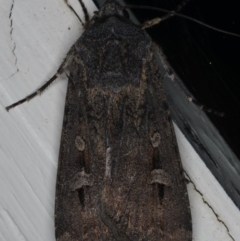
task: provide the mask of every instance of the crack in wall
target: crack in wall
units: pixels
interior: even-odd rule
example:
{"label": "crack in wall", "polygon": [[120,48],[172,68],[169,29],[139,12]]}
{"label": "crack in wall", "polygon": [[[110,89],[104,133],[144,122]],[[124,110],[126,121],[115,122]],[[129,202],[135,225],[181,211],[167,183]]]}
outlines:
{"label": "crack in wall", "polygon": [[16,48],[16,44],[13,37],[13,12],[15,0],[13,0],[12,3],[12,4],[10,8],[9,21],[10,19],[10,33],[11,41],[13,45],[12,52],[15,59],[15,65],[17,69],[15,73],[14,73],[9,77],[11,77],[19,71],[17,64],[18,60],[15,52]]}
{"label": "crack in wall", "polygon": [[235,240],[230,233],[229,229],[226,224],[225,224],[223,220],[220,219],[219,215],[215,212],[213,208],[204,198],[203,194],[199,191],[194,183],[191,179],[189,175],[188,175],[185,170],[184,172],[187,177],[189,182],[193,185],[194,189],[201,197],[203,201],[212,211],[216,217],[216,218],[218,221],[218,222],[222,223],[222,224],[226,229],[229,236],[233,241],[235,241]]}

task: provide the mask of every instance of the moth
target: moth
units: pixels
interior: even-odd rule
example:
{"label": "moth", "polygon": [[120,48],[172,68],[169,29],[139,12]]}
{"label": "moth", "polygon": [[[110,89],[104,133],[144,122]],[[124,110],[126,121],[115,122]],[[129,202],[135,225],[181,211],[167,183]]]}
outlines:
{"label": "moth", "polygon": [[186,241],[192,240],[192,229],[190,209],[184,176],[166,97],[161,80],[163,76],[154,55],[155,48],[149,36],[143,31],[141,27],[131,22],[124,7],[114,0],[107,0],[93,18],[89,21],[83,34],[72,47],[56,74],[43,86],[36,92],[24,99],[8,107],[9,109],[32,98],[42,91],[61,74],[68,68],[69,74],[69,80],[66,100],[57,178],[55,212],[56,241],[62,241],[94,240],[125,241],[145,240],[152,241],[163,240]]}

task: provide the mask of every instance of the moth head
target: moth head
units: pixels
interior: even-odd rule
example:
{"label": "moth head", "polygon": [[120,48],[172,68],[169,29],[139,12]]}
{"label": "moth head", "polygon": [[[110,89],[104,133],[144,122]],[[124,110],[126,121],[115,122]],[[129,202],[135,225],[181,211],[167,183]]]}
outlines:
{"label": "moth head", "polygon": [[103,18],[111,16],[118,16],[125,17],[129,18],[129,15],[125,8],[114,0],[107,0],[103,6],[100,9],[97,15],[98,18]]}

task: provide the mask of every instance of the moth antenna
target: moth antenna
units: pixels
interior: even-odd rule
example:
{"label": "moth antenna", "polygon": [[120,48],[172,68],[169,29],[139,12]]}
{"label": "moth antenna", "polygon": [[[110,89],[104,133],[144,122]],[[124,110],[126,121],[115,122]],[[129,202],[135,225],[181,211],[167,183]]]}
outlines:
{"label": "moth antenna", "polygon": [[148,28],[158,24],[164,20],[165,20],[171,16],[169,15],[173,16],[180,17],[191,21],[199,24],[213,30],[229,35],[237,37],[240,37],[240,34],[238,34],[227,31],[217,28],[191,17],[187,16],[183,14],[177,13],[174,11],[167,10],[162,8],[153,7],[149,6],[137,5],[126,5],[125,8],[146,9],[147,9],[168,13],[169,16],[166,18],[167,14],[165,17],[161,18],[156,18],[146,22],[143,26],[143,28]]}
{"label": "moth antenna", "polygon": [[[73,8],[69,3],[68,0],[64,0],[67,5],[72,12],[74,13],[79,20],[82,25],[83,27],[84,25],[84,23],[83,22],[76,12]],[[86,15],[85,18],[86,20]],[[85,5],[84,6],[85,8]],[[84,13],[85,15],[85,12]]]}
{"label": "moth antenna", "polygon": [[90,16],[89,18],[89,14],[85,5],[82,0],[79,0],[79,2],[81,6],[85,16],[85,22],[89,22]]}
{"label": "moth antenna", "polygon": [[[190,0],[184,0],[186,1],[182,1],[173,11],[177,13],[178,12],[182,10],[183,8]],[[169,13],[165,15],[161,18],[161,21],[163,21],[167,19],[173,17],[171,16],[175,16],[171,13]]]}
{"label": "moth antenna", "polygon": [[6,108],[7,112],[8,111],[13,108],[19,105],[29,101],[38,95],[39,95],[48,87],[64,72],[66,68],[69,64],[71,61],[74,54],[75,48],[75,46],[73,46],[70,50],[69,52],[60,66],[56,73],[42,86],[36,91],[33,93],[24,98],[19,101],[14,103]]}

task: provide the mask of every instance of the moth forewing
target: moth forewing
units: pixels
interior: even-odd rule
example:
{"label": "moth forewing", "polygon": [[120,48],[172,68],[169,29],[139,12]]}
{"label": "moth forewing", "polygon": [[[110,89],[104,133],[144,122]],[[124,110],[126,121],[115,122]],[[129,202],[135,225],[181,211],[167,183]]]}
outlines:
{"label": "moth forewing", "polygon": [[163,76],[154,57],[152,41],[141,28],[125,17],[122,6],[115,1],[107,1],[100,10],[76,44],[72,53],[73,60],[69,67],[70,74],[66,102],[58,170],[56,200],[56,236],[57,240],[192,240],[189,204],[181,163],[167,102],[162,83]]}

